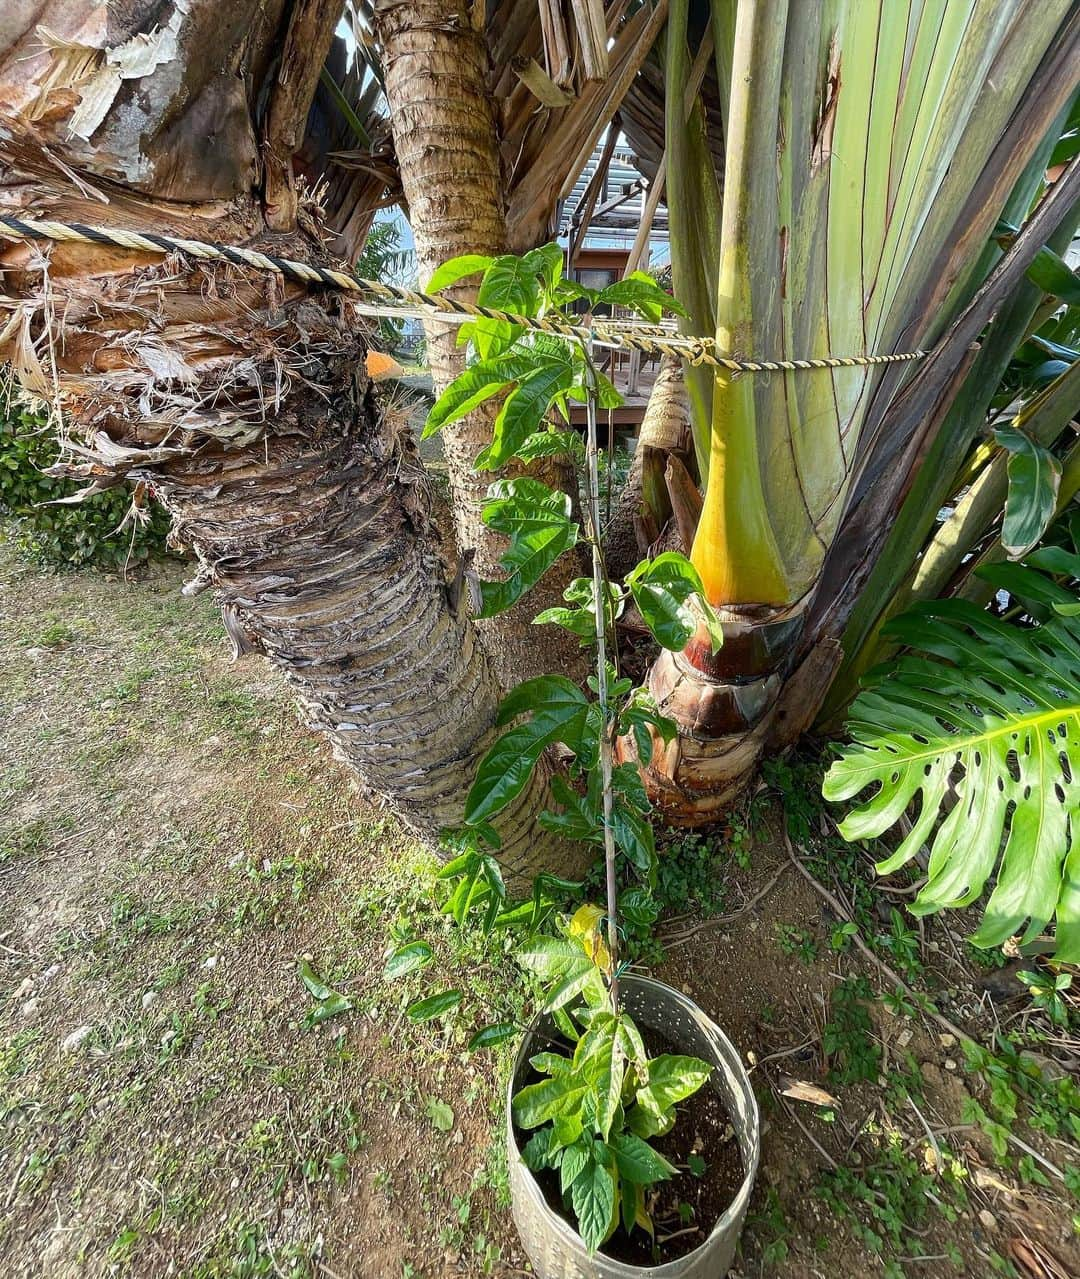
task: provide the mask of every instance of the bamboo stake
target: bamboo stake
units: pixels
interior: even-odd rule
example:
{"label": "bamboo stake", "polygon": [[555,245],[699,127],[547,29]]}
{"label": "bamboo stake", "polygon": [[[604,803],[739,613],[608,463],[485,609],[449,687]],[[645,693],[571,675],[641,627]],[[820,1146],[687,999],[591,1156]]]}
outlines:
{"label": "bamboo stake", "polygon": [[600,541],[600,515],[596,386],[591,342],[586,348],[588,377],[586,460],[596,638],[597,646],[597,687],[602,726],[599,749],[602,789],[608,930],[608,948],[612,970],[610,989],[613,1011],[618,1012],[618,943],[616,861],[612,816],[612,747],[607,678],[606,645],[607,593]]}

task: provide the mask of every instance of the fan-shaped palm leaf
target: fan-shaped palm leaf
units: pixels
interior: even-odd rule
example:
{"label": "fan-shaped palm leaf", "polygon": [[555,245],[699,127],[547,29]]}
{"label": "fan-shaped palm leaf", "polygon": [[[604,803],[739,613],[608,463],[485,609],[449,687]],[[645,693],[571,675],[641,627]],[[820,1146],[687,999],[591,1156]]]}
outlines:
{"label": "fan-shaped palm leaf", "polygon": [[[830,800],[848,800],[873,785],[876,791],[849,814],[839,829],[849,840],[880,836],[897,822],[917,797],[921,806],[908,836],[878,870],[887,874],[909,861],[934,831],[926,883],[912,908],[918,915],[973,902],[996,872],[996,882],[974,943],[997,945],[1026,925],[1025,938],[1031,938],[1057,916],[1057,959],[1080,961],[1080,618],[1074,614],[1075,593],[1035,569],[1011,567],[1025,579],[1012,594],[1038,600],[1044,621],[1033,625],[1010,624],[964,600],[935,601],[917,606],[888,627],[895,639],[938,660],[912,653],[870,676],[870,685],[853,703],[848,726],[854,739],[827,773],[823,794]],[[1080,556],[1065,553],[1069,576],[1080,576]]]}

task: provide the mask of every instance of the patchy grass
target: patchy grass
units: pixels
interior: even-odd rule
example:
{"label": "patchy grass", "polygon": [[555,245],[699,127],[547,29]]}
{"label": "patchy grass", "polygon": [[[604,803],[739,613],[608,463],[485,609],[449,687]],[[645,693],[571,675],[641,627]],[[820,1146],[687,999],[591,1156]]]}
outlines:
{"label": "patchy grass", "polygon": [[[178,566],[153,568],[137,582],[31,571],[0,552],[0,967],[6,994],[0,1014],[0,1274],[407,1279],[520,1275],[525,1264],[510,1221],[501,1106],[508,1047],[496,1058],[464,1052],[476,1024],[524,1014],[506,938],[457,928],[437,909],[430,858],[342,774],[298,721],[285,692],[258,660],[228,665],[213,601],[180,598]],[[1080,1205],[1078,1096],[1067,1071],[1077,1032],[1033,1008],[1011,967],[965,948],[938,919],[918,926],[904,910],[904,884],[887,897],[873,890],[867,855],[836,840],[814,797],[814,763],[794,759],[772,766],[765,789],[716,835],[667,838],[657,892],[661,944],[640,948],[640,959],[700,1000],[752,1063],[764,1121],[762,1165],[736,1274],[742,1279],[1023,1274],[1016,1240],[1052,1253],[1064,1273],[1080,1273],[1072,1216]],[[380,977],[387,951],[420,936],[434,945],[434,963],[391,984]],[[467,992],[460,1013],[414,1026],[403,1013],[412,999],[450,985]],[[779,822],[854,921],[838,920],[786,861]],[[315,1026],[302,961],[351,1007]],[[983,1046],[967,1053],[919,1012],[930,998]],[[910,998],[858,953],[856,935],[911,985]],[[792,1082],[813,1083],[833,1095],[829,1106],[792,1099]]]}
{"label": "patchy grass", "polygon": [[[505,1214],[506,1172],[488,1153],[499,1100],[498,1064],[463,1057],[464,1029],[408,1026],[401,1015],[410,993],[380,981],[383,953],[396,929],[429,913],[430,859],[368,803],[299,726],[290,703],[262,663],[227,664],[213,603],[179,598],[176,568],[159,569],[133,586],[98,576],[47,576],[4,560],[0,585],[4,772],[0,778],[0,956],[11,997],[0,1006],[0,1181],[9,1200],[0,1225],[0,1273],[222,1276],[438,1273],[445,1264],[481,1275],[514,1254]],[[303,958],[352,1001],[353,1012],[310,1029],[304,1023],[312,1002],[297,973]],[[508,998],[505,969],[479,939],[457,937],[447,961],[471,963],[494,998]],[[447,1133],[434,1129],[427,1108],[431,1096],[447,1098],[455,1115]]]}

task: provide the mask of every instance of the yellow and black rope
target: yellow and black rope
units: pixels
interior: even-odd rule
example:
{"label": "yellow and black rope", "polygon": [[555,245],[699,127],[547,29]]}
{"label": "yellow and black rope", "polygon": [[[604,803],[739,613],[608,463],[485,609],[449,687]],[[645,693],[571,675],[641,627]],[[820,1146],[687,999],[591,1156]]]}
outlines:
{"label": "yellow and black rope", "polygon": [[197,260],[226,261],[242,267],[279,273],[302,283],[351,293],[391,314],[410,308],[458,318],[483,318],[620,349],[636,349],[650,355],[669,355],[736,373],[774,372],[847,368],[905,362],[923,358],[926,353],[920,350],[906,353],[780,360],[741,360],[716,354],[714,339],[668,333],[658,326],[627,325],[593,320],[589,325],[576,325],[557,317],[531,317],[357,277],[345,270],[322,267],[278,257],[256,250],[152,233],[27,218],[22,219],[0,214],[0,237],[20,239],[103,245],[154,253],[178,252]]}

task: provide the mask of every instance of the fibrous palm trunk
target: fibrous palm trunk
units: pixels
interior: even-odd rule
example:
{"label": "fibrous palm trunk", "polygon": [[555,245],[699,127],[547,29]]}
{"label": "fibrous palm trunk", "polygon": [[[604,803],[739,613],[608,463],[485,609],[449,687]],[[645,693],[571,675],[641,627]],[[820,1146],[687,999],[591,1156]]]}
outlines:
{"label": "fibrous palm trunk", "polygon": [[[175,536],[199,556],[198,584],[217,588],[235,644],[260,649],[287,678],[339,757],[427,840],[459,821],[465,792],[492,734],[499,686],[468,621],[447,590],[428,513],[425,481],[410,438],[381,412],[363,372],[364,330],[344,300],[234,268],[101,246],[0,243],[0,353],[27,389],[62,409],[69,471],[101,487],[132,479],[145,483],[175,516]],[[295,34],[321,63],[329,28],[310,31],[311,6],[252,4],[223,25],[218,6],[208,0],[180,9],[148,2],[107,29],[73,27],[66,5],[38,15],[48,34],[28,50],[21,35],[0,50],[0,205],[5,212],[263,247],[281,256],[325,261],[310,209],[298,202],[299,221],[270,234],[256,140],[275,112],[257,113],[271,46],[297,49]],[[576,868],[571,852],[534,823],[547,786],[545,770],[500,824],[503,860],[511,872]],[[204,111],[229,99],[217,153],[208,157]],[[273,218],[280,225],[290,165],[278,153]],[[93,101],[105,104],[97,121],[78,116]],[[130,77],[111,76],[131,54]],[[124,125],[137,109],[140,128]]]}
{"label": "fibrous palm trunk", "polygon": [[[377,0],[375,12],[398,167],[411,218],[419,276],[423,286],[440,264],[463,254],[498,255],[507,250],[507,224],[496,120],[488,84],[488,54],[482,32],[473,26],[474,7],[461,0]],[[567,555],[524,600],[506,613],[481,624],[486,645],[504,684],[555,670],[579,672],[582,654],[573,637],[555,627],[531,627],[532,618],[544,608],[561,602],[562,591],[580,569],[574,555]],[[483,525],[481,514],[488,487],[497,475],[474,470],[475,457],[490,441],[498,406],[488,403],[440,432],[450,480],[459,553],[472,549],[474,571],[488,581],[504,576],[499,562],[507,540]],[[457,330],[445,325],[429,324],[427,351],[436,395],[442,392],[464,366],[463,348],[457,345]],[[548,458],[522,469],[574,494],[576,486],[571,468]],[[476,278],[446,289],[447,297],[475,301]]]}

